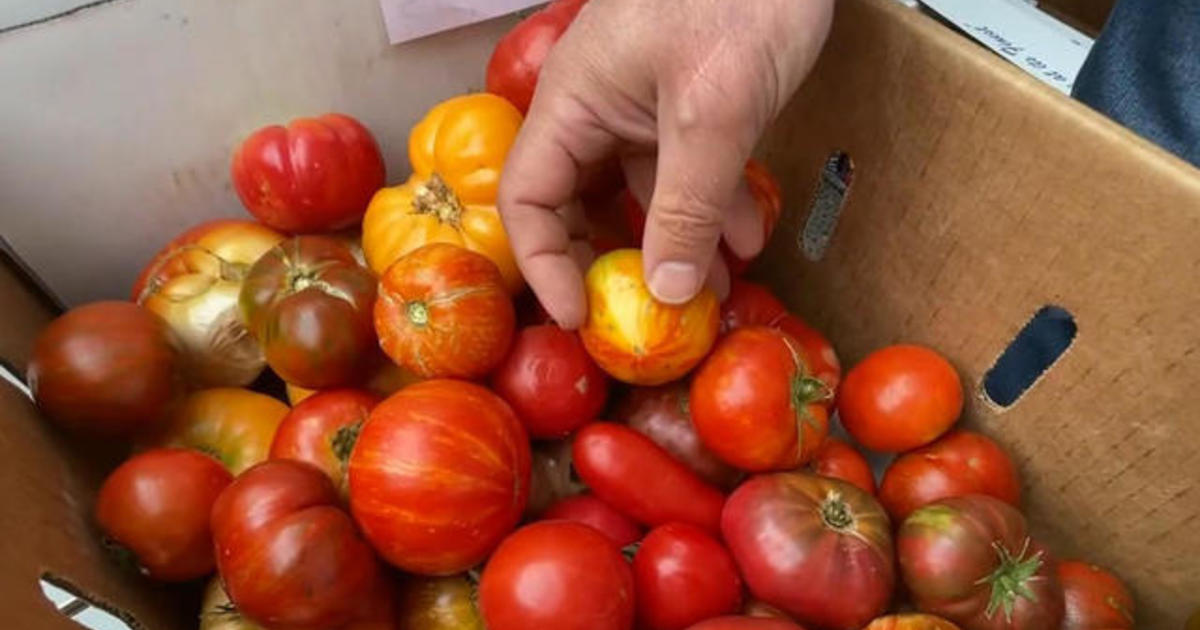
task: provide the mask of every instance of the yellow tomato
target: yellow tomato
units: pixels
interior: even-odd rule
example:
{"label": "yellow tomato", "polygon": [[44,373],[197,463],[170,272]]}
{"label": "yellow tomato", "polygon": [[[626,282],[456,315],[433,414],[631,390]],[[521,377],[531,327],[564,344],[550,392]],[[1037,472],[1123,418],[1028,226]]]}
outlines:
{"label": "yellow tomato", "polygon": [[454,191],[463,204],[490,204],[495,202],[502,168],[523,120],[521,113],[505,99],[489,93],[477,93],[452,98],[434,107],[412,130],[409,140],[409,155],[414,174],[424,179],[436,174]]}
{"label": "yellow tomato", "polygon": [[644,280],[641,250],[622,249],[610,252],[598,258],[589,269],[585,280],[589,309],[586,321],[580,332],[585,347],[600,367],[617,379],[634,385],[658,385],[681,378],[708,354],[717,336],[719,323],[719,301],[713,292],[707,288],[685,305],[667,305],[654,300]]}
{"label": "yellow tomato", "polygon": [[215,388],[195,392],[189,395],[174,412],[165,429],[150,440],[149,447],[180,447],[196,449],[216,457],[236,476],[253,465],[266,460],[277,427],[289,410],[287,405],[269,396],[241,388]]}

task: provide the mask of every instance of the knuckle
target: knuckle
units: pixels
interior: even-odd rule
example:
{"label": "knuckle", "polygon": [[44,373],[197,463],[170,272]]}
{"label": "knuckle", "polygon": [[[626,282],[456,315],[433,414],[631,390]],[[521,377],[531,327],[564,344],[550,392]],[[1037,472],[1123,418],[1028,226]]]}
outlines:
{"label": "knuckle", "polygon": [[656,207],[654,219],[659,228],[660,233],[671,246],[685,248],[695,247],[699,243],[714,242],[719,235],[722,225],[722,215],[719,209],[709,202],[694,195],[683,194],[665,200]]}

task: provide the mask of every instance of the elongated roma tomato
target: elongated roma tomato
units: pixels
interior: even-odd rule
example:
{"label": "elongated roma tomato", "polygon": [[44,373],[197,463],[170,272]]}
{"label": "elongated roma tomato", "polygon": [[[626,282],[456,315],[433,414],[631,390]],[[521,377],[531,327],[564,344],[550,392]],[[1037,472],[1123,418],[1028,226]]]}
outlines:
{"label": "elongated roma tomato", "polygon": [[742,470],[757,472],[793,469],[811,460],[828,433],[828,414],[822,403],[830,394],[824,383],[812,376],[793,340],[778,330],[759,326],[735,330],[720,341],[695,375],[691,386],[690,405],[694,425],[704,445],[727,463]]}
{"label": "elongated roma tomato", "polygon": [[334,629],[372,614],[375,603],[368,595],[376,592],[383,578],[374,553],[358,531],[349,515],[341,509],[339,496],[331,481],[315,466],[291,460],[268,460],[244,472],[220,494],[212,509],[211,520],[218,570],[230,598],[244,616],[269,628],[277,627],[302,630]]}
{"label": "elongated roma tomato", "polygon": [[753,596],[808,625],[834,630],[857,630],[884,611],[893,596],[895,576],[891,525],[883,509],[874,498],[850,483],[805,473],[793,472],[755,476],[740,486],[728,499],[722,517],[722,534]]}
{"label": "elongated roma tomato", "polygon": [[190,393],[174,411],[162,430],[151,435],[145,443],[150,446],[191,448],[213,456],[236,476],[254,465],[266,460],[276,431],[289,409],[281,402],[267,395],[241,388],[214,388]]}
{"label": "elongated roma tomato", "polygon": [[270,458],[275,459],[290,459],[307,462],[319,468],[329,476],[344,498],[348,498],[347,463],[360,431],[370,412],[380,399],[369,392],[353,389],[338,389],[318,392],[290,410],[280,423],[270,447]]}
{"label": "elongated roma tomato", "polygon": [[530,487],[530,450],[527,435],[513,412],[502,399],[481,386],[461,381],[433,379],[407,387],[375,407],[360,433],[349,463],[350,503],[353,514],[370,541],[387,561],[408,572],[432,575],[448,575],[464,571],[481,562],[516,525],[525,507]]}
{"label": "elongated roma tomato", "polygon": [[1021,485],[1017,471],[1007,452],[996,442],[982,434],[956,429],[929,445],[902,455],[891,463],[885,471],[880,487],[879,498],[894,520],[900,522],[917,508],[943,498],[973,494],[987,494],[1015,506],[1020,505]]}
{"label": "elongated roma tomato", "polygon": [[498,366],[505,357],[511,344],[515,327],[515,310],[495,266],[483,256],[454,245],[434,242],[407,254],[390,267],[381,279],[379,297],[375,305],[375,325],[381,348],[399,365],[423,378],[475,378],[484,376]]}
{"label": "elongated roma tomato", "polygon": [[655,526],[677,521],[693,524],[712,533],[717,533],[725,497],[719,490],[705,483],[689,469],[648,438],[630,428],[612,423],[595,423],[584,427],[575,436],[573,448],[574,465],[580,476],[600,499],[644,525]]}
{"label": "elongated roma tomato", "polygon": [[1128,589],[1115,575],[1095,565],[1077,561],[1063,561],[1058,564],[1058,575],[1064,591],[1065,611],[1061,630],[1131,630],[1135,629],[1134,616],[1134,600]]}
{"label": "elongated roma tomato", "polygon": [[96,520],[109,540],[126,548],[136,557],[142,571],[152,578],[167,581],[189,581],[209,574],[214,568],[209,515],[218,496],[232,480],[232,475],[210,456],[184,449],[154,449],[134,456],[117,468],[104,482],[97,497]]}
{"label": "elongated roma tomato", "polygon": [[634,617],[634,583],[631,569],[615,543],[593,528],[569,521],[542,521],[523,527],[504,540],[485,566],[479,588],[480,607],[488,630],[529,630],[541,628],[559,630],[631,630]]}
{"label": "elongated roma tomato", "polygon": [[659,385],[682,377],[700,362],[713,346],[719,328],[719,303],[714,293],[706,288],[685,305],[666,305],[655,300],[644,280],[641,250],[619,249],[599,257],[587,272],[585,282],[589,311],[580,333],[585,346],[600,367],[619,380],[636,385]]}
{"label": "elongated roma tomato", "polygon": [[901,614],[885,616],[875,619],[862,630],[960,630],[957,625],[940,617],[932,615],[912,613],[914,614]]}
{"label": "elongated roma tomato", "polygon": [[873,495],[877,492],[873,470],[864,456],[844,441],[831,436],[826,438],[811,462],[812,471],[821,476],[840,479],[848,482]]}
{"label": "elongated roma tomato", "polygon": [[301,118],[291,121],[287,127],[274,125],[262,128],[246,139],[233,156],[232,177],[238,195],[247,210],[267,226],[289,233],[308,233],[332,231],[355,225],[362,216],[372,195],[385,183],[385,167],[374,137],[359,121],[347,115],[332,113],[315,118]]}

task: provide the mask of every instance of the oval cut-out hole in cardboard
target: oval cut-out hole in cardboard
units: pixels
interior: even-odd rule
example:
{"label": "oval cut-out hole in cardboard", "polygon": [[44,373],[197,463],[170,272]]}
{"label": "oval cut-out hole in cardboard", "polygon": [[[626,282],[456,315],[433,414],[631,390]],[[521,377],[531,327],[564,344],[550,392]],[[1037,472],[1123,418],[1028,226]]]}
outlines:
{"label": "oval cut-out hole in cardboard", "polygon": [[814,262],[823,258],[835,231],[854,177],[854,164],[849,155],[843,151],[835,151],[830,155],[822,169],[807,218],[798,237],[798,245],[805,258]]}
{"label": "oval cut-out hole in cardboard", "polygon": [[1034,386],[1071,346],[1077,334],[1077,325],[1071,313],[1062,307],[1049,305],[1038,310],[1011,342],[984,377],[982,385],[984,397],[992,404],[1002,409],[1011,407]]}
{"label": "oval cut-out hole in cardboard", "polygon": [[77,589],[62,579],[49,574],[43,574],[39,580],[42,593],[58,612],[84,627],[93,630],[135,630],[141,627],[131,620],[122,619],[102,605],[79,593]]}

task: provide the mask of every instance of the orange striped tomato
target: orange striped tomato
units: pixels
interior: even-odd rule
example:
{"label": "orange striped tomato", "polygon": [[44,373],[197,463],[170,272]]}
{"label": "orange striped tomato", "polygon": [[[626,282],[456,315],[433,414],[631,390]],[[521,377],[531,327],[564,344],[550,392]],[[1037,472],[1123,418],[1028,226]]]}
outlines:
{"label": "orange striped tomato", "polygon": [[924,614],[898,614],[877,618],[864,628],[864,630],[960,630],[957,625],[940,617]]}
{"label": "orange striped tomato", "polygon": [[708,354],[718,334],[720,309],[718,300],[712,291],[705,289],[688,303],[681,305],[667,305],[654,300],[644,280],[642,252],[635,249],[619,249],[599,257],[588,271],[585,282],[590,311],[580,333],[586,348],[598,365],[618,380],[637,385],[657,385],[680,379]]}
{"label": "orange striped tomato", "polygon": [[452,380],[432,380],[409,386],[374,408],[362,430],[349,461],[350,506],[356,520],[377,551],[389,562],[406,571],[426,575],[448,575],[471,568],[483,560],[518,523],[529,495],[531,455],[527,435],[514,413],[502,399],[477,384]]}

